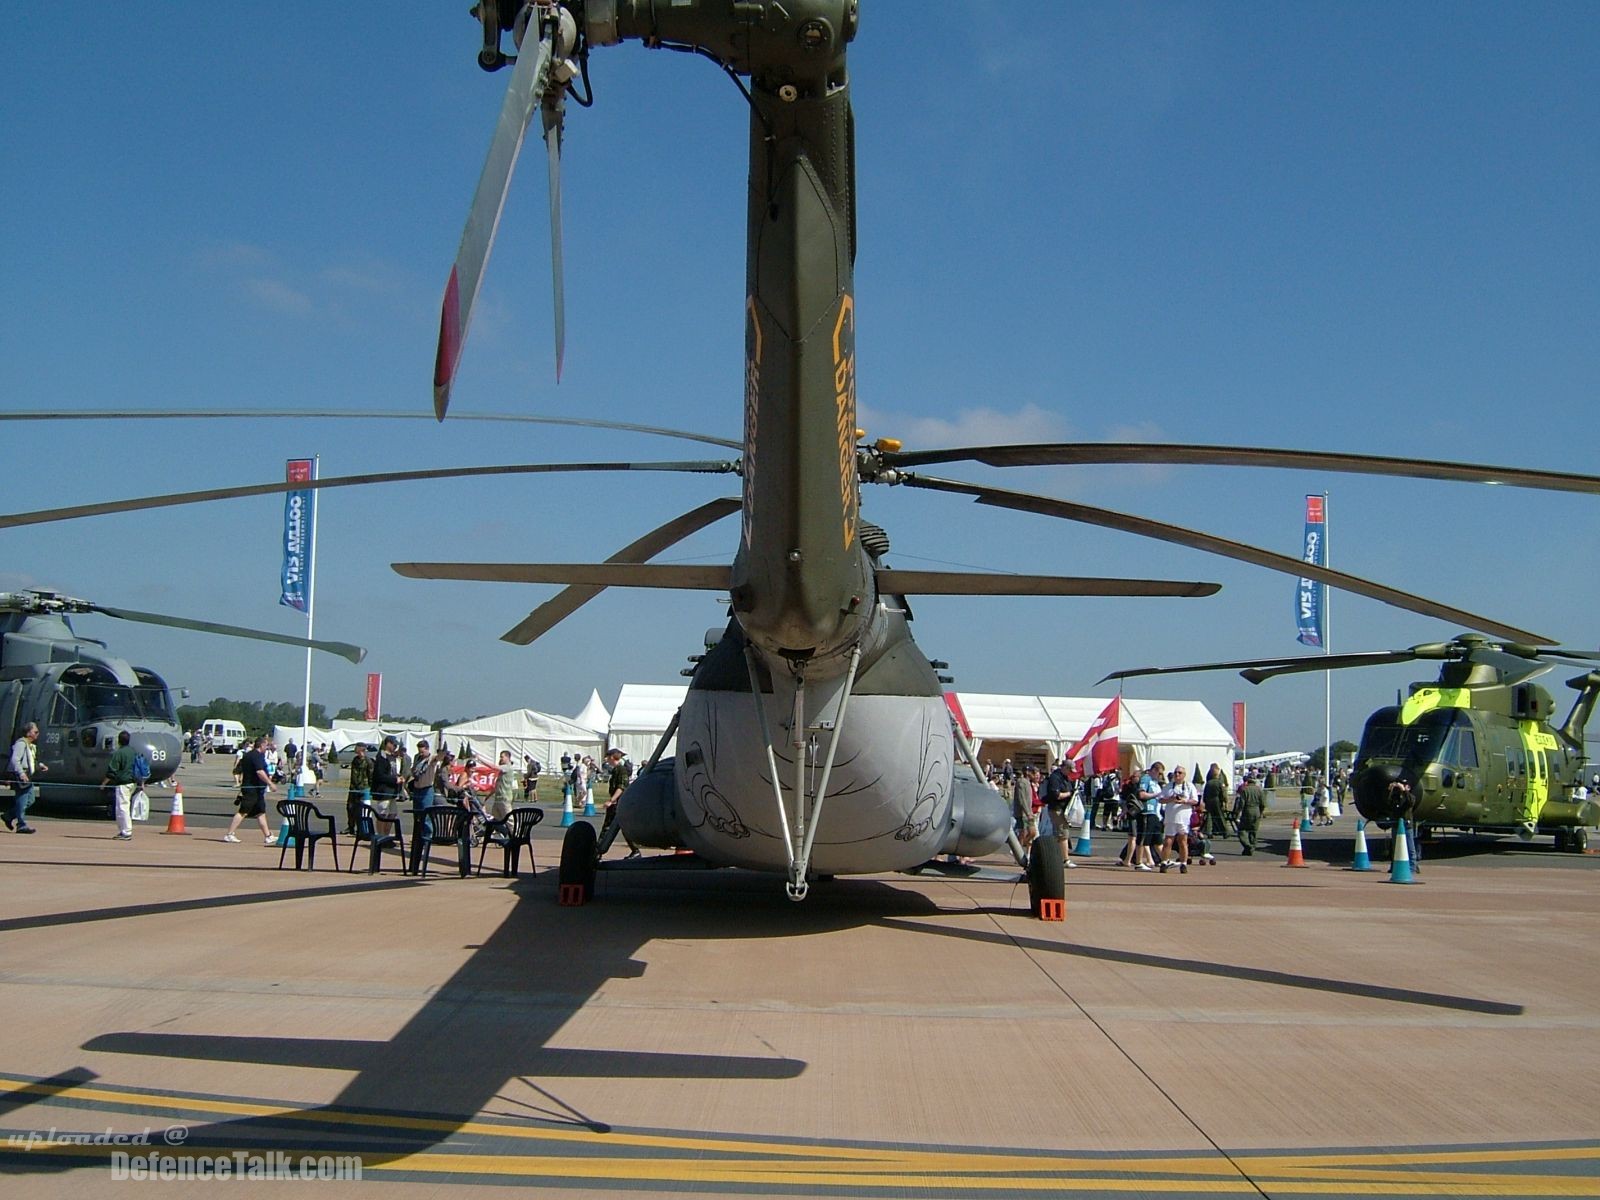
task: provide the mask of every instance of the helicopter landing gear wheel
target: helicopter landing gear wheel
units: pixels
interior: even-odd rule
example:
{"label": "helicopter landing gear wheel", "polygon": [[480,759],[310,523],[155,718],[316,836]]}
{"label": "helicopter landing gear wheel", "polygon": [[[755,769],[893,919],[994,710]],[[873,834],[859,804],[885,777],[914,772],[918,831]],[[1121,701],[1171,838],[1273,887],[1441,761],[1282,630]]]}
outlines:
{"label": "helicopter landing gear wheel", "polygon": [[597,834],[592,824],[586,821],[578,821],[568,828],[563,840],[558,875],[559,902],[564,906],[577,906],[587,903],[593,896],[598,864]]}
{"label": "helicopter landing gear wheel", "polygon": [[1033,841],[1029,853],[1027,877],[1031,915],[1040,917],[1042,901],[1065,901],[1065,869],[1059,842],[1053,837],[1039,837]]}
{"label": "helicopter landing gear wheel", "polygon": [[1566,840],[1566,848],[1575,853],[1581,854],[1586,852],[1588,840],[1588,831],[1584,828],[1577,828],[1570,831]]}

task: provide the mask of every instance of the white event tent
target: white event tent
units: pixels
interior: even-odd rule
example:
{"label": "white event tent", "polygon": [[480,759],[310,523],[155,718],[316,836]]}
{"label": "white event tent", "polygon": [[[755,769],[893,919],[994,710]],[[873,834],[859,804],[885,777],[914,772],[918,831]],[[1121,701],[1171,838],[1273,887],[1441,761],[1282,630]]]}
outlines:
{"label": "white event tent", "polygon": [[494,763],[502,750],[510,750],[519,770],[524,756],[531,756],[549,770],[556,765],[563,754],[591,756],[598,760],[603,754],[604,738],[601,732],[584,727],[564,718],[527,709],[516,709],[505,713],[477,718],[439,730],[439,742],[459,754],[467,744],[482,758]]}
{"label": "white event tent", "polygon": [[371,721],[335,718],[330,736],[335,752],[341,752],[359,742],[375,749],[387,735],[395,737],[408,755],[415,754],[418,740],[432,738],[431,727],[423,723],[385,720]]}
{"label": "white event tent", "polygon": [[601,699],[597,690],[592,689],[591,696],[581,712],[572,719],[573,723],[605,735],[610,728],[612,716]]}
{"label": "white event tent", "polygon": [[[952,708],[961,713],[980,760],[1052,763],[1084,734],[1110,698],[1055,697],[951,692]],[[1122,699],[1119,754],[1124,769],[1143,768],[1154,761],[1206,768],[1213,761],[1229,764],[1235,749],[1230,733],[1199,700]],[[608,745],[621,748],[637,764],[647,760],[688,692],[684,685],[624,684],[612,716]]]}
{"label": "white event tent", "polygon": [[[650,757],[683,701],[689,688],[685,685],[624,684],[612,713],[608,733],[608,747],[621,749],[634,763],[642,766]],[[671,755],[675,750],[675,737],[664,753]]]}
{"label": "white event tent", "polygon": [[[957,698],[980,761],[999,763],[1004,757],[1026,762],[1042,759],[1052,763],[1085,733],[1109,702],[1109,698],[993,695],[957,692]],[[1200,701],[1122,698],[1119,740],[1122,769],[1141,769],[1156,761],[1204,768],[1212,762],[1230,763],[1234,750],[1231,734]]]}

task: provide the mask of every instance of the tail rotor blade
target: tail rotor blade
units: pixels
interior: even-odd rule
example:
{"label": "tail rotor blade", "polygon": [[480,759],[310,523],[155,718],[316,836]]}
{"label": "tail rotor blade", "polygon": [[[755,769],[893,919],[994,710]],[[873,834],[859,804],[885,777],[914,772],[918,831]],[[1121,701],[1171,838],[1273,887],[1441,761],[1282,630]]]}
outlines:
{"label": "tail rotor blade", "polygon": [[357,665],[365,658],[366,648],[347,643],[310,639],[224,624],[99,605],[91,605],[92,610],[108,616],[135,622],[314,649],[338,655]]}
{"label": "tail rotor blade", "polygon": [[548,30],[534,53],[520,53],[511,78],[444,295],[434,377],[434,405],[436,418],[442,421],[448,408],[451,389],[486,264],[493,244],[516,162],[535,110],[548,88],[553,52],[553,34]]}

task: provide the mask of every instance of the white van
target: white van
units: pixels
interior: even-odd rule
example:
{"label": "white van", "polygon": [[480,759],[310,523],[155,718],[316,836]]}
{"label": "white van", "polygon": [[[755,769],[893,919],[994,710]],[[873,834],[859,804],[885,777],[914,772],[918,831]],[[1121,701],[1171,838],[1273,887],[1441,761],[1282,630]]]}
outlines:
{"label": "white van", "polygon": [[208,742],[211,751],[221,753],[233,753],[245,742],[246,732],[242,724],[232,720],[206,720],[201,727],[202,738]]}

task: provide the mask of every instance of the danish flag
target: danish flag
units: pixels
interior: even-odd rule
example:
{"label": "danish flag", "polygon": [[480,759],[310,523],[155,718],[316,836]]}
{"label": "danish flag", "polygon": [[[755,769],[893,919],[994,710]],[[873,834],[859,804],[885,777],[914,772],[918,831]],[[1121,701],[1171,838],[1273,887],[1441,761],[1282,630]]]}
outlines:
{"label": "danish flag", "polygon": [[1084,736],[1071,746],[1062,757],[1079,765],[1080,772],[1086,767],[1096,773],[1117,768],[1119,756],[1120,697],[1113,697],[1106,707],[1090,725]]}

